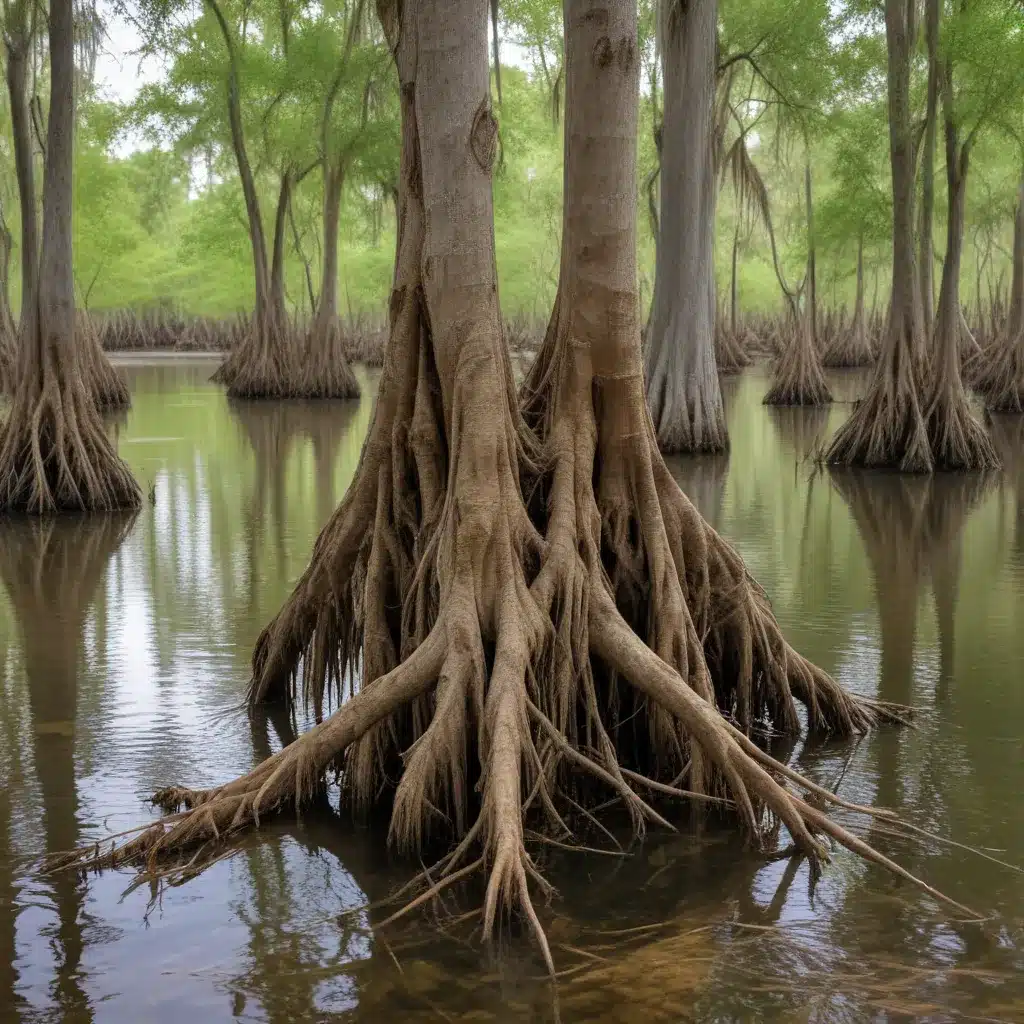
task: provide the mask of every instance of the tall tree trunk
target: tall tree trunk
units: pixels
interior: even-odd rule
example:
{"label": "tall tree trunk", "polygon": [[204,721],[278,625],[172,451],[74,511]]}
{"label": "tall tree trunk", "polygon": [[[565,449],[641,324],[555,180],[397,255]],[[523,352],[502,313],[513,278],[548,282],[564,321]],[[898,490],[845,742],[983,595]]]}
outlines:
{"label": "tall tree trunk", "polygon": [[31,118],[29,110],[28,85],[30,42],[26,0],[12,6],[8,15],[7,62],[6,75],[9,96],[16,177],[18,185],[21,229],[21,317],[32,316],[36,306],[35,298],[39,255]]}
{"label": "tall tree trunk", "polygon": [[283,330],[287,323],[287,316],[285,286],[285,272],[287,215],[291,200],[293,173],[290,167],[282,172],[275,215],[275,225],[273,242],[270,297],[271,313],[278,330]]}
{"label": "tall tree trunk", "polygon": [[23,367],[8,417],[0,433],[0,510],[42,513],[70,510],[107,510],[139,506],[142,494],[124,463],[117,457],[100,421],[91,387],[95,366],[77,344],[72,259],[73,170],[75,106],[74,27],[73,0],[52,0],[49,12],[50,101],[43,193],[43,230],[38,282],[33,306],[23,311],[21,336]]}
{"label": "tall tree trunk", "polygon": [[961,142],[955,106],[953,60],[947,57],[940,66],[940,85],[944,129],[947,194],[947,235],[935,328],[935,346],[929,366],[930,380],[925,409],[926,424],[934,466],[939,469],[980,470],[998,468],[999,459],[985,429],[972,412],[963,386],[960,369],[963,321],[959,290],[964,232],[967,183],[973,134]]}
{"label": "tall tree trunk", "polygon": [[934,166],[938,115],[938,104],[940,69],[938,50],[939,40],[940,0],[926,0],[925,17],[928,63],[927,106],[921,165],[921,179],[922,183],[919,231],[919,257],[920,289],[925,337],[931,339],[934,324],[933,257]]}
{"label": "tall tree trunk", "polygon": [[807,279],[807,313],[810,323],[810,334],[813,345],[817,348],[819,339],[818,334],[816,260],[816,243],[814,227],[811,167],[809,153],[805,165],[805,195],[808,245],[808,251],[806,275]]}
{"label": "tall tree trunk", "polygon": [[338,320],[338,249],[341,200],[344,182],[344,171],[340,161],[324,160],[323,225],[323,254],[321,284],[316,316],[323,321],[325,326],[336,325]]}
{"label": "tall tree trunk", "polygon": [[841,325],[835,337],[824,355],[823,362],[826,367],[856,367],[870,365],[873,355],[868,320],[865,309],[864,250],[863,232],[858,237],[855,304],[853,317],[848,329]]}
{"label": "tall tree trunk", "polygon": [[884,0],[887,50],[887,89],[893,206],[892,282],[889,309],[880,358],[867,393],[834,437],[825,457],[829,464],[896,467],[909,472],[930,472],[934,465],[921,407],[920,359],[922,330],[915,255],[914,212],[914,142],[911,115],[911,73],[917,18],[917,0]]}
{"label": "tall tree trunk", "polygon": [[324,176],[323,211],[323,255],[320,293],[307,340],[303,370],[304,390],[312,397],[339,398],[358,398],[360,386],[348,363],[338,311],[338,241],[341,199],[344,179],[344,158],[330,158],[326,149],[322,164]]}
{"label": "tall tree trunk", "polygon": [[1018,198],[1015,215],[1013,238],[1012,274],[1009,310],[1009,332],[1011,336],[1024,332],[1024,174],[1018,188]]}
{"label": "tall tree trunk", "polygon": [[731,257],[730,288],[730,329],[734,337],[737,330],[737,305],[738,291],[737,270],[739,243],[739,222],[737,221],[734,232]]}
{"label": "tall tree trunk", "polygon": [[255,292],[255,327],[259,333],[268,330],[272,291],[268,265],[266,240],[255,181],[248,156],[242,117],[238,60],[234,38],[218,0],[205,0],[217,22],[225,44],[228,58],[228,73],[226,83],[226,94],[232,148],[243,192],[253,261]]}
{"label": "tall tree trunk", "polygon": [[645,370],[648,401],[662,451],[718,452],[727,449],[728,438],[715,354],[714,223],[716,188],[714,169],[714,122],[717,38],[717,0],[692,0],[687,4],[667,3],[660,4],[664,99],[661,165],[661,207],[651,322],[646,343]]}

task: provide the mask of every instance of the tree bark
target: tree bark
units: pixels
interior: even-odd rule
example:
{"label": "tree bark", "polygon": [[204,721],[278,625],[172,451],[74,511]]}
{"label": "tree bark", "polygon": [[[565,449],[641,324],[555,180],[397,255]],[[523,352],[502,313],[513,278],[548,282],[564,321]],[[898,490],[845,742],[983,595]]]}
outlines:
{"label": "tree bark", "polygon": [[694,0],[685,4],[661,4],[664,101],[661,165],[661,206],[651,323],[646,343],[645,366],[647,397],[662,451],[714,452],[727,449],[728,438],[715,354],[714,216],[717,191],[714,170],[714,119],[716,72],[717,0]]}
{"label": "tree bark", "polygon": [[316,316],[327,325],[336,324],[338,317],[338,240],[341,200],[344,182],[344,172],[340,162],[325,160],[324,166],[323,225],[323,255],[321,284]]}
{"label": "tree bark", "polygon": [[962,338],[964,329],[959,287],[960,283],[968,173],[974,132],[961,141],[955,105],[953,60],[948,57],[940,63],[940,85],[944,130],[947,195],[947,235],[934,336],[935,348],[929,365],[930,379],[925,412],[926,425],[934,466],[939,469],[982,470],[999,468],[999,459],[985,429],[970,409],[960,372]]}
{"label": "tree bark", "polygon": [[734,337],[737,330],[737,306],[738,292],[737,269],[739,245],[739,234],[740,226],[738,220],[734,232],[731,259],[730,288],[730,329]]}
{"label": "tree bark", "polygon": [[806,314],[810,322],[810,334],[813,346],[817,349],[819,340],[818,333],[816,259],[816,246],[813,211],[811,166],[808,152],[808,157],[805,164],[805,194],[808,246],[807,268],[806,273],[808,294]]}
{"label": "tree bark", "polygon": [[882,349],[869,389],[848,420],[836,434],[825,456],[828,463],[840,465],[897,467],[908,472],[931,472],[934,463],[921,409],[920,374],[922,329],[914,239],[914,142],[911,115],[910,83],[917,16],[917,0],[885,0],[890,157],[893,203],[892,282],[887,326],[883,335]]}
{"label": "tree bark", "polygon": [[27,0],[21,0],[9,10],[6,41],[7,61],[6,76],[9,95],[15,165],[19,196],[21,231],[21,316],[32,315],[36,307],[35,296],[38,269],[39,251],[32,133],[28,94],[28,76],[31,41],[27,13]]}
{"label": "tree bark", "polygon": [[269,328],[272,290],[268,265],[266,240],[255,181],[248,155],[242,118],[238,60],[234,39],[218,0],[205,0],[218,23],[228,55],[228,74],[226,84],[226,95],[232,147],[243,192],[253,261],[255,292],[255,327],[261,333]]}
{"label": "tree bark", "polygon": [[279,330],[287,322],[287,316],[285,286],[285,269],[287,214],[291,199],[293,175],[291,168],[285,168],[282,173],[275,215],[275,227],[273,240],[270,299],[271,313]]}
{"label": "tree bark", "polygon": [[1015,214],[1013,238],[1012,275],[1009,312],[1009,324],[1010,334],[1024,333],[1024,174],[1018,188],[1018,199]]}
{"label": "tree bark", "polygon": [[922,183],[919,231],[919,253],[920,291],[922,303],[923,327],[926,338],[931,339],[934,324],[933,255],[934,165],[938,115],[938,101],[940,72],[938,51],[939,39],[940,0],[926,0],[925,17],[928,63],[927,106],[921,165],[921,179]]}

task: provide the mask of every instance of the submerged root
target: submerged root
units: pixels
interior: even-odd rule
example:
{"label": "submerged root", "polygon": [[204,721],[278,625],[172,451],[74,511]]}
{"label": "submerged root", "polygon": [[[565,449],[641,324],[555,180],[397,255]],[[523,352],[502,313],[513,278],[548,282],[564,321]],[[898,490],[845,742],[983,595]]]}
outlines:
{"label": "submerged root", "polygon": [[143,496],[127,465],[118,456],[79,375],[57,367],[44,373],[41,390],[35,379],[23,379],[6,420],[0,430],[0,508],[4,510],[39,514],[75,511],[112,511],[139,508]]}

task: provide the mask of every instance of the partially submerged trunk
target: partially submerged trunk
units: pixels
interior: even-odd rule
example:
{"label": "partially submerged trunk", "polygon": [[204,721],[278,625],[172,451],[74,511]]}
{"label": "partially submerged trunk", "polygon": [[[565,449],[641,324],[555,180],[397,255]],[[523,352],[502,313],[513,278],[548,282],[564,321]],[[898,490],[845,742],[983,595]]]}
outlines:
{"label": "partially submerged trunk", "polygon": [[793,330],[774,368],[772,383],[763,401],[770,405],[820,405],[832,403],[832,396],[824,376],[817,338],[816,254],[814,233],[810,162],[809,158],[805,168],[805,193],[808,239],[808,251],[805,281],[807,292],[806,308],[793,325]]}
{"label": "partially submerged trunk", "polygon": [[[303,370],[305,391],[311,397],[336,398],[358,398],[360,394],[359,384],[347,361],[344,350],[344,341],[338,309],[338,238],[340,209],[344,180],[344,160],[325,155],[323,162],[324,185],[323,208],[323,252],[321,287],[315,314],[307,338]],[[329,147],[329,141],[325,136],[324,144]]]}
{"label": "partially submerged trunk", "polygon": [[246,775],[208,792],[171,788],[156,795],[169,816],[113,849],[81,851],[70,863],[99,865],[134,862],[158,874],[190,847],[223,840],[272,812],[304,806],[324,790],[330,770],[341,769],[343,801],[357,810],[391,803],[391,842],[415,852],[428,840],[447,839],[451,851],[416,879],[423,892],[389,921],[476,872],[487,875],[482,934],[492,935],[499,912],[520,909],[554,971],[530,893],[550,891],[525,846],[534,832],[563,846],[610,796],[628,810],[639,835],[648,823],[672,827],[650,802],[659,796],[732,807],[754,841],[770,839],[762,820],[785,823],[796,849],[816,866],[828,856],[823,835],[912,878],[830,819],[822,808],[839,805],[892,820],[891,814],[850,805],[768,756],[747,735],[755,729],[799,730],[798,700],[813,731],[845,734],[900,715],[900,710],[850,695],[791,649],[739,556],[704,520],[678,488],[662,459],[644,397],[635,260],[635,150],[639,63],[635,4],[602,0],[564,0],[567,84],[562,264],[556,305],[541,352],[517,402],[497,304],[490,188],[498,135],[489,100],[486,7],[472,0],[381,0],[381,16],[400,71],[403,138],[398,257],[391,306],[391,337],[374,417],[353,485],[316,543],[309,568],[256,647],[251,700],[307,698],[321,720],[325,698],[340,702],[334,713]]}
{"label": "partially submerged trunk", "polygon": [[715,351],[714,220],[717,189],[714,170],[714,107],[716,79],[717,0],[694,0],[688,4],[661,3],[665,109],[663,119],[661,163],[661,209],[651,322],[646,339],[645,368],[647,397],[661,448],[666,452],[721,452],[729,446]]}
{"label": "partially submerged trunk", "polygon": [[916,34],[916,0],[884,0],[888,63],[888,98],[890,159],[893,189],[893,238],[892,283],[888,318],[875,371],[865,397],[858,402],[849,420],[837,431],[826,454],[826,462],[838,465],[898,468],[907,472],[929,472],[935,467],[922,411],[920,354],[923,344],[914,240],[914,146],[910,91],[912,59]]}
{"label": "partially submerged trunk", "polygon": [[832,395],[825,378],[820,354],[814,340],[811,309],[807,308],[792,326],[781,356],[776,360],[771,384],[763,400],[766,405],[797,405],[812,406],[832,403]]}
{"label": "partially submerged trunk", "polygon": [[[7,57],[6,74],[11,114],[13,145],[21,224],[21,329],[32,329],[25,319],[37,307],[40,266],[32,113],[29,97],[29,77],[31,69],[32,48],[35,43],[34,17],[26,0],[18,0],[6,14],[5,48]],[[93,334],[84,334],[79,339],[79,363],[85,387],[100,408],[127,408],[130,404],[130,395],[125,381],[112,365]],[[21,368],[23,340],[19,339],[6,363],[7,369],[5,390],[13,394]],[[45,148],[48,163],[50,152],[48,144]]]}
{"label": "partially submerged trunk", "polygon": [[963,321],[959,295],[967,184],[972,138],[968,138],[961,143],[955,118],[952,63],[947,59],[940,68],[945,145],[945,158],[948,202],[946,247],[930,365],[930,378],[924,412],[926,429],[934,468],[949,470],[980,470],[998,468],[999,459],[984,427],[971,410],[960,374],[960,351]]}
{"label": "partially submerged trunk", "polygon": [[142,495],[127,466],[120,460],[105,432],[90,387],[96,369],[89,350],[76,336],[72,257],[74,89],[74,21],[72,0],[52,0],[49,19],[50,101],[44,181],[42,250],[34,303],[22,311],[20,343],[22,363],[9,415],[0,432],[0,510],[38,513],[105,510],[138,507]]}
{"label": "partially submerged trunk", "polygon": [[823,366],[837,368],[849,368],[870,365],[874,358],[874,354],[865,307],[865,299],[863,253],[864,248],[863,235],[859,235],[858,240],[856,282],[856,292],[853,318],[848,328],[844,329],[840,327],[823,357]]}
{"label": "partially submerged trunk", "polygon": [[717,366],[721,373],[726,374],[738,372],[750,364],[751,360],[747,350],[748,335],[746,330],[740,330],[738,323],[738,294],[737,271],[740,225],[737,221],[733,237],[731,260],[730,293],[730,306],[728,323],[724,323],[721,317],[716,318],[715,331],[715,347]]}
{"label": "partially submerged trunk", "polygon": [[[283,281],[283,215],[287,208],[279,203],[275,227],[275,243],[281,235],[280,261],[276,268],[277,292],[268,259],[267,243],[255,180],[247,151],[241,105],[239,64],[233,33],[217,0],[204,0],[217,21],[228,55],[226,96],[232,147],[243,192],[253,265],[255,293],[254,313],[242,338],[217,370],[213,379],[226,385],[228,396],[242,398],[284,398],[298,396],[295,387],[298,371],[298,361],[289,337],[287,320],[284,316]],[[281,189],[288,198],[284,178]]]}

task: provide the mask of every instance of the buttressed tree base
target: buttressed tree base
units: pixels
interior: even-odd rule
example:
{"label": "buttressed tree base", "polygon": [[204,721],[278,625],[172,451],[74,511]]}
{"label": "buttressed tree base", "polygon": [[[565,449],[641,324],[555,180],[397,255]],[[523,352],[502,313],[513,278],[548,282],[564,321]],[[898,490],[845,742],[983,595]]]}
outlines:
{"label": "buttressed tree base", "polygon": [[[391,333],[374,416],[353,484],[315,545],[310,564],[286,604],[258,641],[250,698],[253,702],[305,700],[315,707],[319,724],[245,775],[209,791],[171,787],[154,798],[169,814],[113,848],[84,850],[71,859],[78,866],[135,863],[159,873],[186,851],[252,827],[274,810],[295,810],[313,799],[337,771],[345,803],[358,813],[391,802],[390,839],[404,851],[447,840],[449,853],[419,878],[423,890],[407,910],[475,872],[485,875],[484,934],[492,933],[500,911],[519,910],[552,963],[532,897],[550,891],[527,847],[527,827],[565,844],[611,796],[629,811],[638,834],[649,824],[672,827],[652,801],[665,796],[724,808],[759,842],[779,822],[815,867],[828,858],[825,836],[912,878],[827,816],[828,806],[852,806],[773,759],[748,737],[755,728],[795,733],[801,702],[811,731],[844,735],[904,717],[900,709],[853,696],[788,646],[762,592],[735,551],[709,526],[681,492],[662,459],[644,397],[635,266],[635,149],[638,83],[636,5],[625,0],[566,0],[566,186],[559,293],[542,350],[517,399],[498,308],[492,231],[491,174],[499,141],[489,98],[486,6],[471,0],[380,0],[381,17],[399,68],[402,112],[399,249],[391,305]],[[324,719],[328,699],[341,705]]]}

